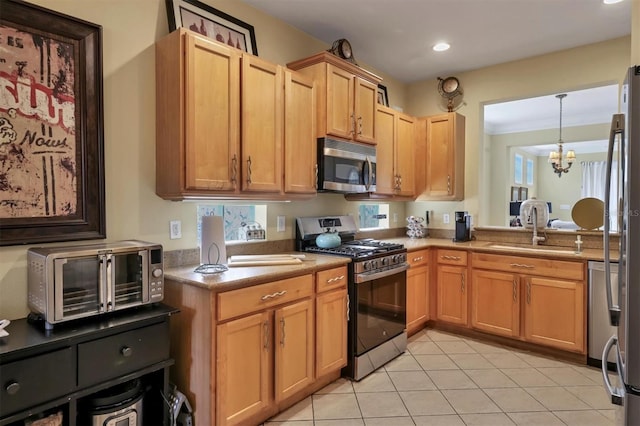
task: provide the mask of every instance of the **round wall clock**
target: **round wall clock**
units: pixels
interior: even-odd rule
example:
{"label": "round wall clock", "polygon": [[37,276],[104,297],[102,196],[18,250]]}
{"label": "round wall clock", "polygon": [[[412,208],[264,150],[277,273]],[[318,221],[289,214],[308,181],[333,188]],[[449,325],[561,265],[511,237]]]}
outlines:
{"label": "round wall clock", "polygon": [[438,90],[441,96],[447,100],[447,106],[448,112],[452,112],[454,109],[454,99],[458,96],[462,95],[462,88],[459,81],[456,77],[450,76],[451,77],[442,78],[438,77],[439,82],[438,85]]}

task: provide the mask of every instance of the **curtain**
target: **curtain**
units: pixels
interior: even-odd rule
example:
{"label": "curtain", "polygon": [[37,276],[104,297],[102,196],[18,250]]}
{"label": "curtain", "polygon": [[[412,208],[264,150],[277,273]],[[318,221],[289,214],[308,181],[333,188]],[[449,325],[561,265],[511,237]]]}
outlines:
{"label": "curtain", "polygon": [[[581,161],[582,171],[582,177],[581,198],[590,197],[596,198],[604,201],[605,197],[606,183],[606,175],[607,161]],[[617,161],[613,161],[612,165],[611,188],[610,204],[609,206],[611,231],[617,231],[617,223],[618,197],[618,178]]]}

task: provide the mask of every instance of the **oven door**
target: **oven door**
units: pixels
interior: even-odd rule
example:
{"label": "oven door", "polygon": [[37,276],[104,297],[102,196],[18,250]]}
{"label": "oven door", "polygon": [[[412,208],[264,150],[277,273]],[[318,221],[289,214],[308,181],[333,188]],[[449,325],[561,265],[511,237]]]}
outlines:
{"label": "oven door", "polygon": [[403,266],[390,270],[369,274],[358,274],[355,278],[353,287],[355,291],[356,308],[355,341],[350,342],[354,345],[355,356],[358,356],[404,332],[406,325],[406,271],[409,266]]}
{"label": "oven door", "polygon": [[94,315],[105,311],[104,301],[105,297],[105,288],[103,278],[104,260],[102,256],[89,255],[85,256],[57,258],[53,261],[54,271],[54,318],[47,317],[47,321],[51,323]]}
{"label": "oven door", "polygon": [[136,250],[132,251],[115,252],[107,255],[107,268],[106,272],[108,285],[107,310],[117,310],[139,305],[144,304],[149,302],[149,254],[147,250]]}

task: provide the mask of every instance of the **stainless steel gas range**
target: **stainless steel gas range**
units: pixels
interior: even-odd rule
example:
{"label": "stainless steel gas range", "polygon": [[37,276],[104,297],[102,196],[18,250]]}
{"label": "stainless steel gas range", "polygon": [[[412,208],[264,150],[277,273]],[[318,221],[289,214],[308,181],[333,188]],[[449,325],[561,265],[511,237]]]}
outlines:
{"label": "stainless steel gas range", "polygon": [[[409,267],[406,261],[406,248],[401,244],[390,243],[371,239],[355,239],[357,227],[352,216],[329,216],[325,217],[303,217],[296,220],[296,241],[298,250],[323,254],[350,257],[353,261],[348,265],[349,276],[348,285],[349,307],[348,340],[348,363],[342,372],[343,376],[359,380],[405,351],[407,343],[406,324],[406,271]],[[340,236],[339,246],[334,247],[320,246],[316,244],[317,237],[327,232],[335,233]]]}

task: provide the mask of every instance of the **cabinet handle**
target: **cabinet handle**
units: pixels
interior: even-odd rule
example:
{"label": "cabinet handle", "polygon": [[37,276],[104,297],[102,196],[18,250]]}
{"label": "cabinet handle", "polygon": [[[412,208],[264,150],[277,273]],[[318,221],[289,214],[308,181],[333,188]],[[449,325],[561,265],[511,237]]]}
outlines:
{"label": "cabinet handle", "polygon": [[346,299],[346,314],[347,322],[350,321],[350,300],[349,295],[347,292]]}
{"label": "cabinet handle", "polygon": [[315,173],[314,188],[315,189],[317,190],[318,188],[318,173],[319,167],[318,169],[318,165],[316,162],[314,169],[315,169]]}
{"label": "cabinet handle", "polygon": [[516,279],[514,279],[513,282],[513,301],[515,302],[517,299],[517,286]]}
{"label": "cabinet handle", "polygon": [[282,290],[284,291],[277,292],[270,294],[265,295],[260,298],[262,299],[260,300],[265,301],[269,299],[279,297],[284,295],[288,292],[286,290]]}
{"label": "cabinet handle", "polygon": [[363,125],[362,124],[362,118],[360,115],[358,118],[358,135],[362,135],[363,131],[362,130]]}
{"label": "cabinet handle", "polygon": [[355,117],[353,113],[350,115],[351,123],[351,129],[350,133],[351,135],[355,134]]}
{"label": "cabinet handle", "polygon": [[232,160],[232,172],[231,181],[234,185],[236,184],[237,176],[237,158],[236,154],[234,154]]}
{"label": "cabinet handle", "polygon": [[133,353],[133,349],[127,346],[123,346],[120,351],[122,356],[126,357],[130,357]]}
{"label": "cabinet handle", "polygon": [[345,276],[343,275],[340,276],[328,279],[327,282],[327,283],[331,283],[343,280]]}
{"label": "cabinet handle", "polygon": [[447,175],[447,193],[450,194],[451,194],[451,180],[450,175]]}
{"label": "cabinet handle", "polygon": [[252,183],[251,176],[251,166],[252,162],[251,157],[250,155],[247,160],[247,183],[248,187]]}
{"label": "cabinet handle", "polygon": [[459,256],[454,256],[445,255],[441,256],[442,259],[451,260],[461,260],[461,257]]}
{"label": "cabinet handle", "polygon": [[17,394],[20,389],[20,385],[19,383],[15,381],[12,381],[5,387],[7,394],[12,395],[13,395]]}
{"label": "cabinet handle", "polygon": [[464,273],[461,273],[461,292],[464,293],[465,289],[465,278]]}
{"label": "cabinet handle", "polygon": [[421,257],[416,257],[412,259],[413,262],[417,262],[423,260],[423,256],[419,256]]}
{"label": "cabinet handle", "polygon": [[531,283],[529,280],[527,283],[527,304],[530,304],[531,302]]}
{"label": "cabinet handle", "polygon": [[280,319],[282,333],[281,342],[280,342],[282,347],[284,347],[285,341],[285,319],[283,318]]}
{"label": "cabinet handle", "polygon": [[263,324],[264,343],[264,347],[268,352],[269,346],[269,332],[268,328],[269,324],[266,320]]}
{"label": "cabinet handle", "polygon": [[534,269],[536,267],[533,265],[522,264],[516,263],[510,263],[510,266],[513,267],[530,269]]}

